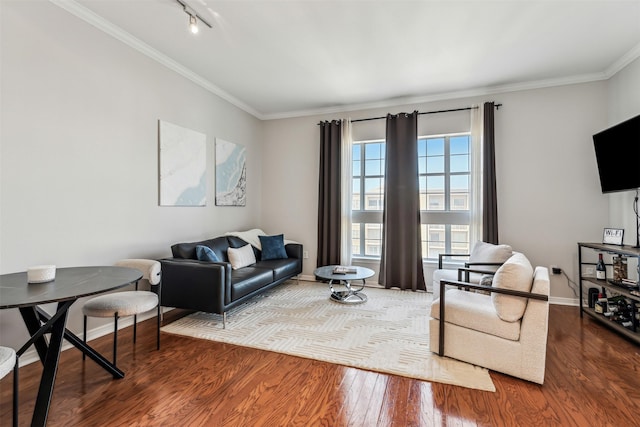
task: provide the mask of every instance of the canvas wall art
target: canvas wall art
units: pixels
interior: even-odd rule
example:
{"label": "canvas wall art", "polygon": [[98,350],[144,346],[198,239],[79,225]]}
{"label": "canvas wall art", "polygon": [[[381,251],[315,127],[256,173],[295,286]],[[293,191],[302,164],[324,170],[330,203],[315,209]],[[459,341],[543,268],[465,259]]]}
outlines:
{"label": "canvas wall art", "polygon": [[216,138],[216,206],[246,206],[246,150],[244,146]]}
{"label": "canvas wall art", "polygon": [[207,164],[206,147],[206,135],[202,133],[164,121],[159,121],[159,206],[206,206],[206,168]]}

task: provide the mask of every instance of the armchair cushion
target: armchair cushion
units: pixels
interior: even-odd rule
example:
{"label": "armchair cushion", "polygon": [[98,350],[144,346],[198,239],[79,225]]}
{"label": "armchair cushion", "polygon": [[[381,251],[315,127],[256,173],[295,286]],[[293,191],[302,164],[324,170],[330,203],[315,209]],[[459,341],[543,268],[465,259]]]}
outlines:
{"label": "armchair cushion", "polygon": [[[515,290],[517,291],[530,292],[533,281],[533,269],[528,259],[521,253],[514,253],[496,272],[493,279],[493,286],[497,288]],[[521,319],[526,308],[527,302],[526,298],[496,293],[492,293],[491,298],[496,312],[499,318],[507,322],[515,322]]]}
{"label": "armchair cushion", "polygon": [[513,252],[512,247],[504,244],[496,245],[480,241],[477,241],[474,246],[469,257],[469,264],[482,263],[502,263],[508,260],[512,256]]}
{"label": "armchair cushion", "polygon": [[[512,322],[508,322],[501,319],[497,314],[489,295],[461,290],[455,289],[449,289],[446,294],[446,308],[445,321],[462,327],[514,341],[518,340],[520,336],[520,321]],[[436,299],[431,306],[431,318],[440,319],[440,300]]]}

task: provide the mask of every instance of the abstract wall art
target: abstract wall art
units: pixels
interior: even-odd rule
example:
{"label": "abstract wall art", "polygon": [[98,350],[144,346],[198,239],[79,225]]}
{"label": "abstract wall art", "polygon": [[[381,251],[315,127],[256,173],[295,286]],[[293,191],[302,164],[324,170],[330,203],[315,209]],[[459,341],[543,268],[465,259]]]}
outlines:
{"label": "abstract wall art", "polygon": [[215,202],[217,206],[246,206],[246,150],[244,146],[216,138],[216,157],[215,161],[216,167],[216,195]]}
{"label": "abstract wall art", "polygon": [[159,125],[159,206],[206,206],[207,173],[206,135],[202,133],[160,120]]}

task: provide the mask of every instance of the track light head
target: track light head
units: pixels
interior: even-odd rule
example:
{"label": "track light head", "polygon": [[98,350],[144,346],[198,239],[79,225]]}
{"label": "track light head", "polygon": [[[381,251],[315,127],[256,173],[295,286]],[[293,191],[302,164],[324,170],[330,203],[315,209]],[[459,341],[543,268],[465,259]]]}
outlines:
{"label": "track light head", "polygon": [[199,30],[198,27],[197,23],[197,19],[195,16],[191,15],[189,15],[189,26],[190,30],[193,34],[197,34]]}

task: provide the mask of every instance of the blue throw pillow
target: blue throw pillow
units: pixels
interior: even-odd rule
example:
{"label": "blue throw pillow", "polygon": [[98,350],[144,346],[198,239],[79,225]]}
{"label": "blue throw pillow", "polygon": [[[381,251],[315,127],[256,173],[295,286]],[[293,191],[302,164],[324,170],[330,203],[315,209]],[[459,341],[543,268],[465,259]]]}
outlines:
{"label": "blue throw pillow", "polygon": [[262,249],[261,260],[284,259],[288,258],[285,248],[283,234],[271,236],[266,236],[260,235],[259,237]]}
{"label": "blue throw pillow", "polygon": [[201,245],[196,245],[196,255],[198,260],[212,262],[220,262],[220,259],[211,248]]}

